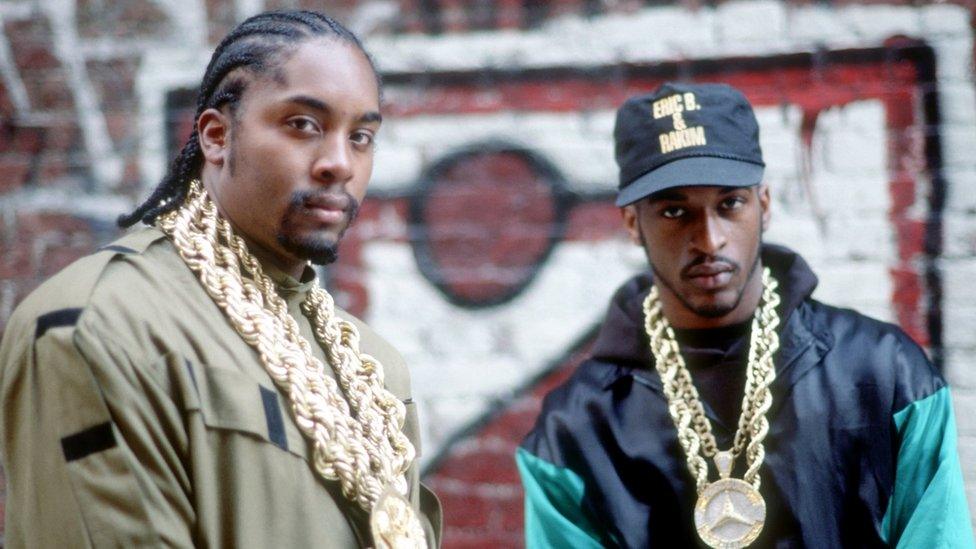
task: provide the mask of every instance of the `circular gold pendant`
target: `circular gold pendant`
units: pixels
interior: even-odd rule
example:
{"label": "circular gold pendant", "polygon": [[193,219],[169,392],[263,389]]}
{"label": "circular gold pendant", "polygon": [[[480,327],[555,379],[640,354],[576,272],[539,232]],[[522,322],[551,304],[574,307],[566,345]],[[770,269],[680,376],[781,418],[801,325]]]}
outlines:
{"label": "circular gold pendant", "polygon": [[391,488],[387,488],[374,506],[370,516],[370,528],[376,549],[418,549],[427,547],[424,530],[414,509],[404,497]]}
{"label": "circular gold pendant", "polygon": [[766,510],[764,501],[758,491],[745,481],[732,478],[723,478],[707,486],[699,496],[695,509],[695,524],[700,537],[709,547],[729,549],[746,547],[758,537],[764,525]]}

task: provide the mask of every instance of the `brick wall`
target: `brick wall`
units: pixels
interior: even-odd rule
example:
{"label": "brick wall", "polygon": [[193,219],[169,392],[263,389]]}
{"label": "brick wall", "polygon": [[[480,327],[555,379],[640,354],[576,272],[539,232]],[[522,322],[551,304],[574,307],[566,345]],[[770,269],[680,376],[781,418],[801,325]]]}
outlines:
{"label": "brick wall", "polygon": [[263,7],[302,6],[328,10],[362,32],[385,77],[387,104],[370,198],[327,278],[340,303],[363,316],[402,351],[411,365],[424,428],[426,478],[444,498],[450,547],[519,546],[522,498],[510,455],[533,418],[540,396],[578,362],[615,286],[644,265],[640,250],[626,242],[612,200],[616,179],[611,137],[614,109],[624,98],[674,78],[729,82],[743,89],[757,107],[775,207],[768,239],[789,244],[803,253],[822,277],[818,297],[898,323],[929,350],[953,384],[971,506],[976,511],[976,290],[970,282],[976,274],[976,98],[973,74],[973,4],[848,2],[620,2],[503,0],[297,1],[272,0],[102,1],[8,0],[0,5],[0,330],[16,303],[46,276],[116,235],[112,221],[156,182],[187,130],[193,91],[215,41],[239,19]]}

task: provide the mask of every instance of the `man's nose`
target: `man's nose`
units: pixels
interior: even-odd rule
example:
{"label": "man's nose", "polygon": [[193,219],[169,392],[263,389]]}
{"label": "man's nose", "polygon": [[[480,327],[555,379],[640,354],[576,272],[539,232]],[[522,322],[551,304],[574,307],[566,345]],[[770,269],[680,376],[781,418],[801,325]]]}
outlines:
{"label": "man's nose", "polygon": [[313,169],[315,178],[326,184],[347,182],[352,176],[351,157],[352,157],[351,144],[347,138],[338,132],[334,133],[327,138],[319,149]]}
{"label": "man's nose", "polygon": [[727,244],[727,228],[725,222],[717,215],[710,213],[706,213],[702,218],[694,236],[693,245],[701,252],[708,255],[715,255]]}

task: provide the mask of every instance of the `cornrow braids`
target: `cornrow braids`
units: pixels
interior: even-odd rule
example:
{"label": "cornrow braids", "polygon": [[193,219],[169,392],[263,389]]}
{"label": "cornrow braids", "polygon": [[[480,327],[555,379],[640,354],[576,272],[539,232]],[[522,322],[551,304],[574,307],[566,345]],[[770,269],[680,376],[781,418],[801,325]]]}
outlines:
{"label": "cornrow braids", "polygon": [[170,165],[166,174],[147,199],[130,213],[119,217],[116,223],[123,228],[130,227],[140,221],[152,225],[158,216],[180,206],[188,194],[189,182],[200,175],[203,160],[196,123],[202,113],[209,108],[220,108],[227,105],[233,115],[250,80],[237,74],[241,69],[257,75],[277,71],[286,57],[307,39],[325,36],[336,38],[354,46],[366,56],[380,85],[380,77],[373,61],[355,35],[335,20],[320,13],[302,10],[288,11],[271,11],[256,15],[245,20],[222,39],[212,55],[204,74],[197,97],[194,128],[185,145]]}

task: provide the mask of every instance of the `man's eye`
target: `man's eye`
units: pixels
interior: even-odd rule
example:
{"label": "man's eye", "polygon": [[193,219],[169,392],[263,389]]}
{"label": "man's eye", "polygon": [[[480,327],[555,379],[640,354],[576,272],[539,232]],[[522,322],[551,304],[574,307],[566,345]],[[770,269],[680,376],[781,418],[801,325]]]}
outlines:
{"label": "man's eye", "polygon": [[302,132],[313,133],[318,132],[318,126],[315,121],[307,117],[297,117],[288,120],[286,124]]}
{"label": "man's eye", "polygon": [[724,209],[729,210],[736,209],[742,206],[746,201],[741,197],[736,196],[734,197],[729,197],[722,201],[721,205]]}
{"label": "man's eye", "polygon": [[365,131],[355,131],[350,138],[353,143],[357,145],[366,147],[372,145],[374,141],[374,136],[371,132]]}
{"label": "man's eye", "polygon": [[678,218],[685,214],[685,209],[680,207],[668,207],[661,210],[661,215],[666,218],[673,219]]}

